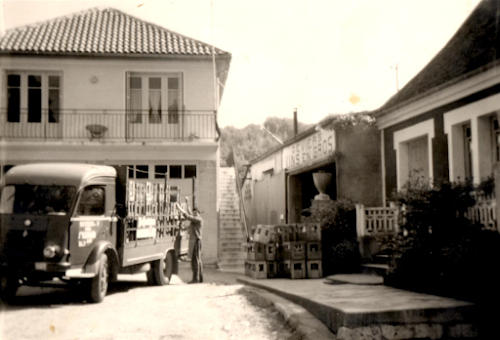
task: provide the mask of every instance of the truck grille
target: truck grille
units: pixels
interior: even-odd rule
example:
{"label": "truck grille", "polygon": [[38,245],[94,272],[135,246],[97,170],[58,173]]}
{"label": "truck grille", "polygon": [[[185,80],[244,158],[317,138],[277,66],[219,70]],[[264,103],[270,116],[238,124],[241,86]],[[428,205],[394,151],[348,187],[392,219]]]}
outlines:
{"label": "truck grille", "polygon": [[12,262],[26,262],[43,261],[43,250],[46,234],[46,230],[41,231],[39,230],[9,230],[7,233],[3,251],[3,259]]}

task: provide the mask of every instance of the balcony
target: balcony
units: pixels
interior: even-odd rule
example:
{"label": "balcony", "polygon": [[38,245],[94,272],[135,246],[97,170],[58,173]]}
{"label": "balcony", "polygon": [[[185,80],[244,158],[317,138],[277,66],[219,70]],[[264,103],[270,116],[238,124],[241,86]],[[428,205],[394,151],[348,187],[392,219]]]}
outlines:
{"label": "balcony", "polygon": [[88,140],[111,141],[194,141],[198,140],[203,141],[215,140],[218,136],[214,111],[163,111],[147,112],[119,110],[60,110],[56,112],[45,110],[37,115],[28,114],[27,110],[23,110],[17,116],[10,114],[5,109],[0,111],[0,138],[11,140],[29,139],[58,140]]}

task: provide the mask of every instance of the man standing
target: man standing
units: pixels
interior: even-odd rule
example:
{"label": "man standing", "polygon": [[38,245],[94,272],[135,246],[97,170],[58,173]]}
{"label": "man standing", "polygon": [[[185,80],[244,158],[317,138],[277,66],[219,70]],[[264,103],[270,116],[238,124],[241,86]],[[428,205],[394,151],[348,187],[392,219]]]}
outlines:
{"label": "man standing", "polygon": [[201,257],[201,253],[202,245],[201,241],[203,222],[199,209],[195,207],[193,208],[192,213],[189,207],[189,201],[186,197],[187,212],[182,209],[181,205],[177,202],[177,207],[184,217],[190,221],[190,242],[194,242],[193,252],[191,258],[191,263],[193,274],[193,279],[188,283],[199,283],[203,282],[202,264]]}

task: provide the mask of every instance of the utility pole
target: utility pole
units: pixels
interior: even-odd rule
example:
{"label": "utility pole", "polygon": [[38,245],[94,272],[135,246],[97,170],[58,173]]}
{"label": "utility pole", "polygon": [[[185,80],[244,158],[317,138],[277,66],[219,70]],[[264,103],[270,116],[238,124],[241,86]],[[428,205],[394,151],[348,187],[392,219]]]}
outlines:
{"label": "utility pole", "polygon": [[395,69],[395,73],[396,87],[397,92],[399,92],[399,87],[398,70],[398,64],[397,62],[395,66],[391,66],[391,69]]}

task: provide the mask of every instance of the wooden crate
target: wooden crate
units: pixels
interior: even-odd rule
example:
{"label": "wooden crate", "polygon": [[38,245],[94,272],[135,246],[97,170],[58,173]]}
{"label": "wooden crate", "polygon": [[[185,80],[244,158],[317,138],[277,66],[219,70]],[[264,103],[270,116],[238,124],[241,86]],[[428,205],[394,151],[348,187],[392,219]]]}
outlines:
{"label": "wooden crate", "polygon": [[297,224],[295,227],[295,237],[296,241],[307,241],[307,236],[308,236],[307,232],[307,228],[305,224]]}
{"label": "wooden crate", "polygon": [[264,245],[265,251],[265,260],[271,262],[276,261],[276,254],[277,250],[276,243],[270,243]]}
{"label": "wooden crate", "polygon": [[260,224],[256,226],[254,231],[253,232],[253,241],[256,242],[261,242],[261,236],[263,232],[263,225],[260,225]]}
{"label": "wooden crate", "polygon": [[290,266],[289,262],[291,261],[277,261],[277,277],[284,278],[290,278]]}
{"label": "wooden crate", "polygon": [[310,224],[306,224],[307,234],[307,241],[321,241],[321,227],[319,223],[308,223]]}
{"label": "wooden crate", "polygon": [[295,260],[292,260],[288,261],[283,261],[283,272],[287,274],[289,278],[294,279],[305,279],[306,277],[306,261],[302,260],[297,261]]}
{"label": "wooden crate", "polygon": [[254,279],[266,279],[267,277],[267,265],[266,261],[246,261],[245,264],[245,274],[250,277]]}
{"label": "wooden crate", "polygon": [[267,268],[267,277],[270,278],[274,278],[278,277],[278,263],[275,261],[271,261],[267,262],[266,260]]}
{"label": "wooden crate", "polygon": [[251,242],[247,244],[247,260],[254,261],[265,261],[266,257],[264,246],[263,244],[256,242]]}
{"label": "wooden crate", "polygon": [[322,250],[321,241],[309,241],[311,242],[306,242],[306,259],[309,260],[321,260],[322,258]]}
{"label": "wooden crate", "polygon": [[283,228],[282,243],[288,242],[292,242],[296,241],[295,228],[296,225],[294,224],[287,224],[289,225],[284,225]]}
{"label": "wooden crate", "polygon": [[280,259],[284,260],[282,261],[289,260],[305,260],[305,242],[301,241],[297,242],[283,242],[280,249],[281,253]]}
{"label": "wooden crate", "polygon": [[322,268],[322,261],[320,260],[313,260],[311,261],[306,261],[307,278],[310,279],[320,278],[323,277]]}

